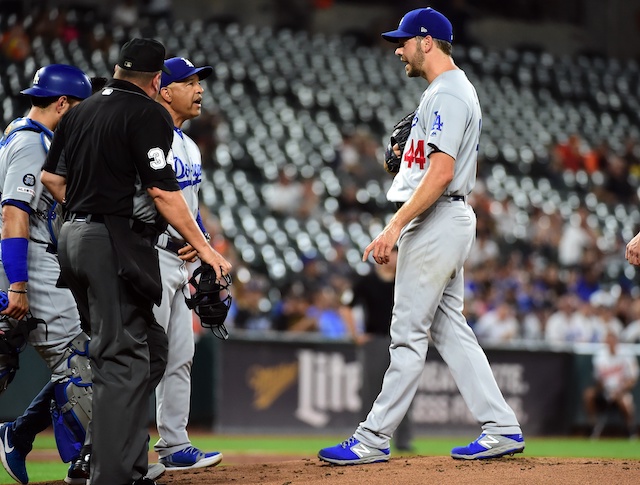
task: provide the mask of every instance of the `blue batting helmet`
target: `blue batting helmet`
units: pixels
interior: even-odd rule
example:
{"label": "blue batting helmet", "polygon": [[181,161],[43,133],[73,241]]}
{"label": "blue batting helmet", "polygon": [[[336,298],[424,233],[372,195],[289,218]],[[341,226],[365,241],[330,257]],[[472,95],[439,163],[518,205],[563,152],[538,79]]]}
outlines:
{"label": "blue batting helmet", "polygon": [[89,97],[92,93],[91,82],[85,73],[77,67],[63,64],[52,64],[41,68],[35,73],[32,85],[32,87],[22,90],[22,94],[39,97],[70,96],[81,100]]}

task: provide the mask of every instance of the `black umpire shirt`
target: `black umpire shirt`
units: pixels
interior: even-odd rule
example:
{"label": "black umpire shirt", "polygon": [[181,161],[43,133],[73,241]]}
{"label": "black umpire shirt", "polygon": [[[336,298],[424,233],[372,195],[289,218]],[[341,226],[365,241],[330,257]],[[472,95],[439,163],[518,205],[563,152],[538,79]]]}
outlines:
{"label": "black umpire shirt", "polygon": [[154,247],[157,234],[166,228],[166,221],[160,217],[146,189],[153,186],[166,191],[180,191],[172,165],[166,161],[172,156],[173,122],[167,110],[131,82],[113,79],[102,90],[69,111],[60,122],[46,160],[43,169],[66,178],[66,207],[69,212],[82,215],[90,213],[96,222],[104,222],[109,232],[118,263],[118,275],[129,283],[141,296],[159,304],[162,293],[158,256]]}
{"label": "black umpire shirt", "polygon": [[[131,82],[112,79],[103,89],[68,112],[60,122],[43,168],[43,170],[66,177],[66,208],[73,213],[112,215],[135,219],[148,223],[154,223],[157,212],[145,189],[155,187],[169,191],[180,190],[171,164],[167,163],[173,139],[173,122],[167,110]],[[64,149],[64,162],[59,164]]]}

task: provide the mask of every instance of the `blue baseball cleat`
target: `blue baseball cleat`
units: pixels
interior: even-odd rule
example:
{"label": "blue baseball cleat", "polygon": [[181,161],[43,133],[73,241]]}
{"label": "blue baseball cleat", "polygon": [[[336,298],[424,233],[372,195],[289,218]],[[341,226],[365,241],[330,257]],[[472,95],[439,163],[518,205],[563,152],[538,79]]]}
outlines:
{"label": "blue baseball cleat", "polygon": [[168,470],[183,470],[213,466],[221,462],[223,455],[219,452],[212,452],[206,453],[192,446],[190,446],[182,450],[173,453],[165,457],[160,457],[159,462]]}
{"label": "blue baseball cleat", "polygon": [[477,439],[466,446],[453,448],[451,454],[452,458],[457,459],[466,459],[468,460],[497,458],[506,455],[512,455],[516,453],[522,453],[525,447],[525,443],[522,434],[502,435],[491,435],[482,433]]}
{"label": "blue baseball cleat", "polygon": [[21,452],[15,449],[12,437],[12,422],[3,424],[0,428],[0,458],[6,471],[13,479],[22,484],[28,484],[29,481],[26,469],[25,456],[23,456]]}
{"label": "blue baseball cleat", "polygon": [[390,448],[380,449],[367,446],[362,443],[353,436],[347,440],[336,446],[322,449],[318,452],[318,458],[323,461],[338,465],[354,465],[376,463],[388,461],[390,456]]}

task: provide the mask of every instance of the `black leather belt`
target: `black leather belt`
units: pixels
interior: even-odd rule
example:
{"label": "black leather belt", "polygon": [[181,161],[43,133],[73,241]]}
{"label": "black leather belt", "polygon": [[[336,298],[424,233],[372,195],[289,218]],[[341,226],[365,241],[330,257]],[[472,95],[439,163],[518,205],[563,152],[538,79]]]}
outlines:
{"label": "black leather belt", "polygon": [[67,217],[66,221],[73,222],[79,222],[92,223],[90,222],[99,223],[104,223],[104,215],[100,214],[76,213],[70,213]]}
{"label": "black leather belt", "polygon": [[177,255],[179,254],[179,250],[186,244],[176,242],[170,238],[169,239],[163,249],[164,249],[173,253]]}
{"label": "black leather belt", "polygon": [[[160,237],[158,242],[157,247],[168,251],[176,255],[179,255],[179,250],[185,246],[186,242],[182,240],[171,238],[173,237],[164,235]],[[166,243],[161,240],[166,236]]]}
{"label": "black leather belt", "polygon": [[[460,195],[443,195],[437,200],[443,201],[447,200],[454,201],[466,201],[466,196]],[[395,206],[398,211],[404,204],[404,202],[394,202]]]}

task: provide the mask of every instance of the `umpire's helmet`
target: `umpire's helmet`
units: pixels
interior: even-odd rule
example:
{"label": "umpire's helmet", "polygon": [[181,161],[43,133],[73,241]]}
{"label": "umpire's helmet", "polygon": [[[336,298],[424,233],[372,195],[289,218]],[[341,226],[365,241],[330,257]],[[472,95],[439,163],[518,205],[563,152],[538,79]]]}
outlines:
{"label": "umpire's helmet", "polygon": [[88,98],[92,93],[91,83],[90,80],[83,71],[76,67],[63,64],[52,64],[41,68],[35,73],[32,85],[32,87],[22,90],[22,94],[38,97],[68,96],[82,100]]}

